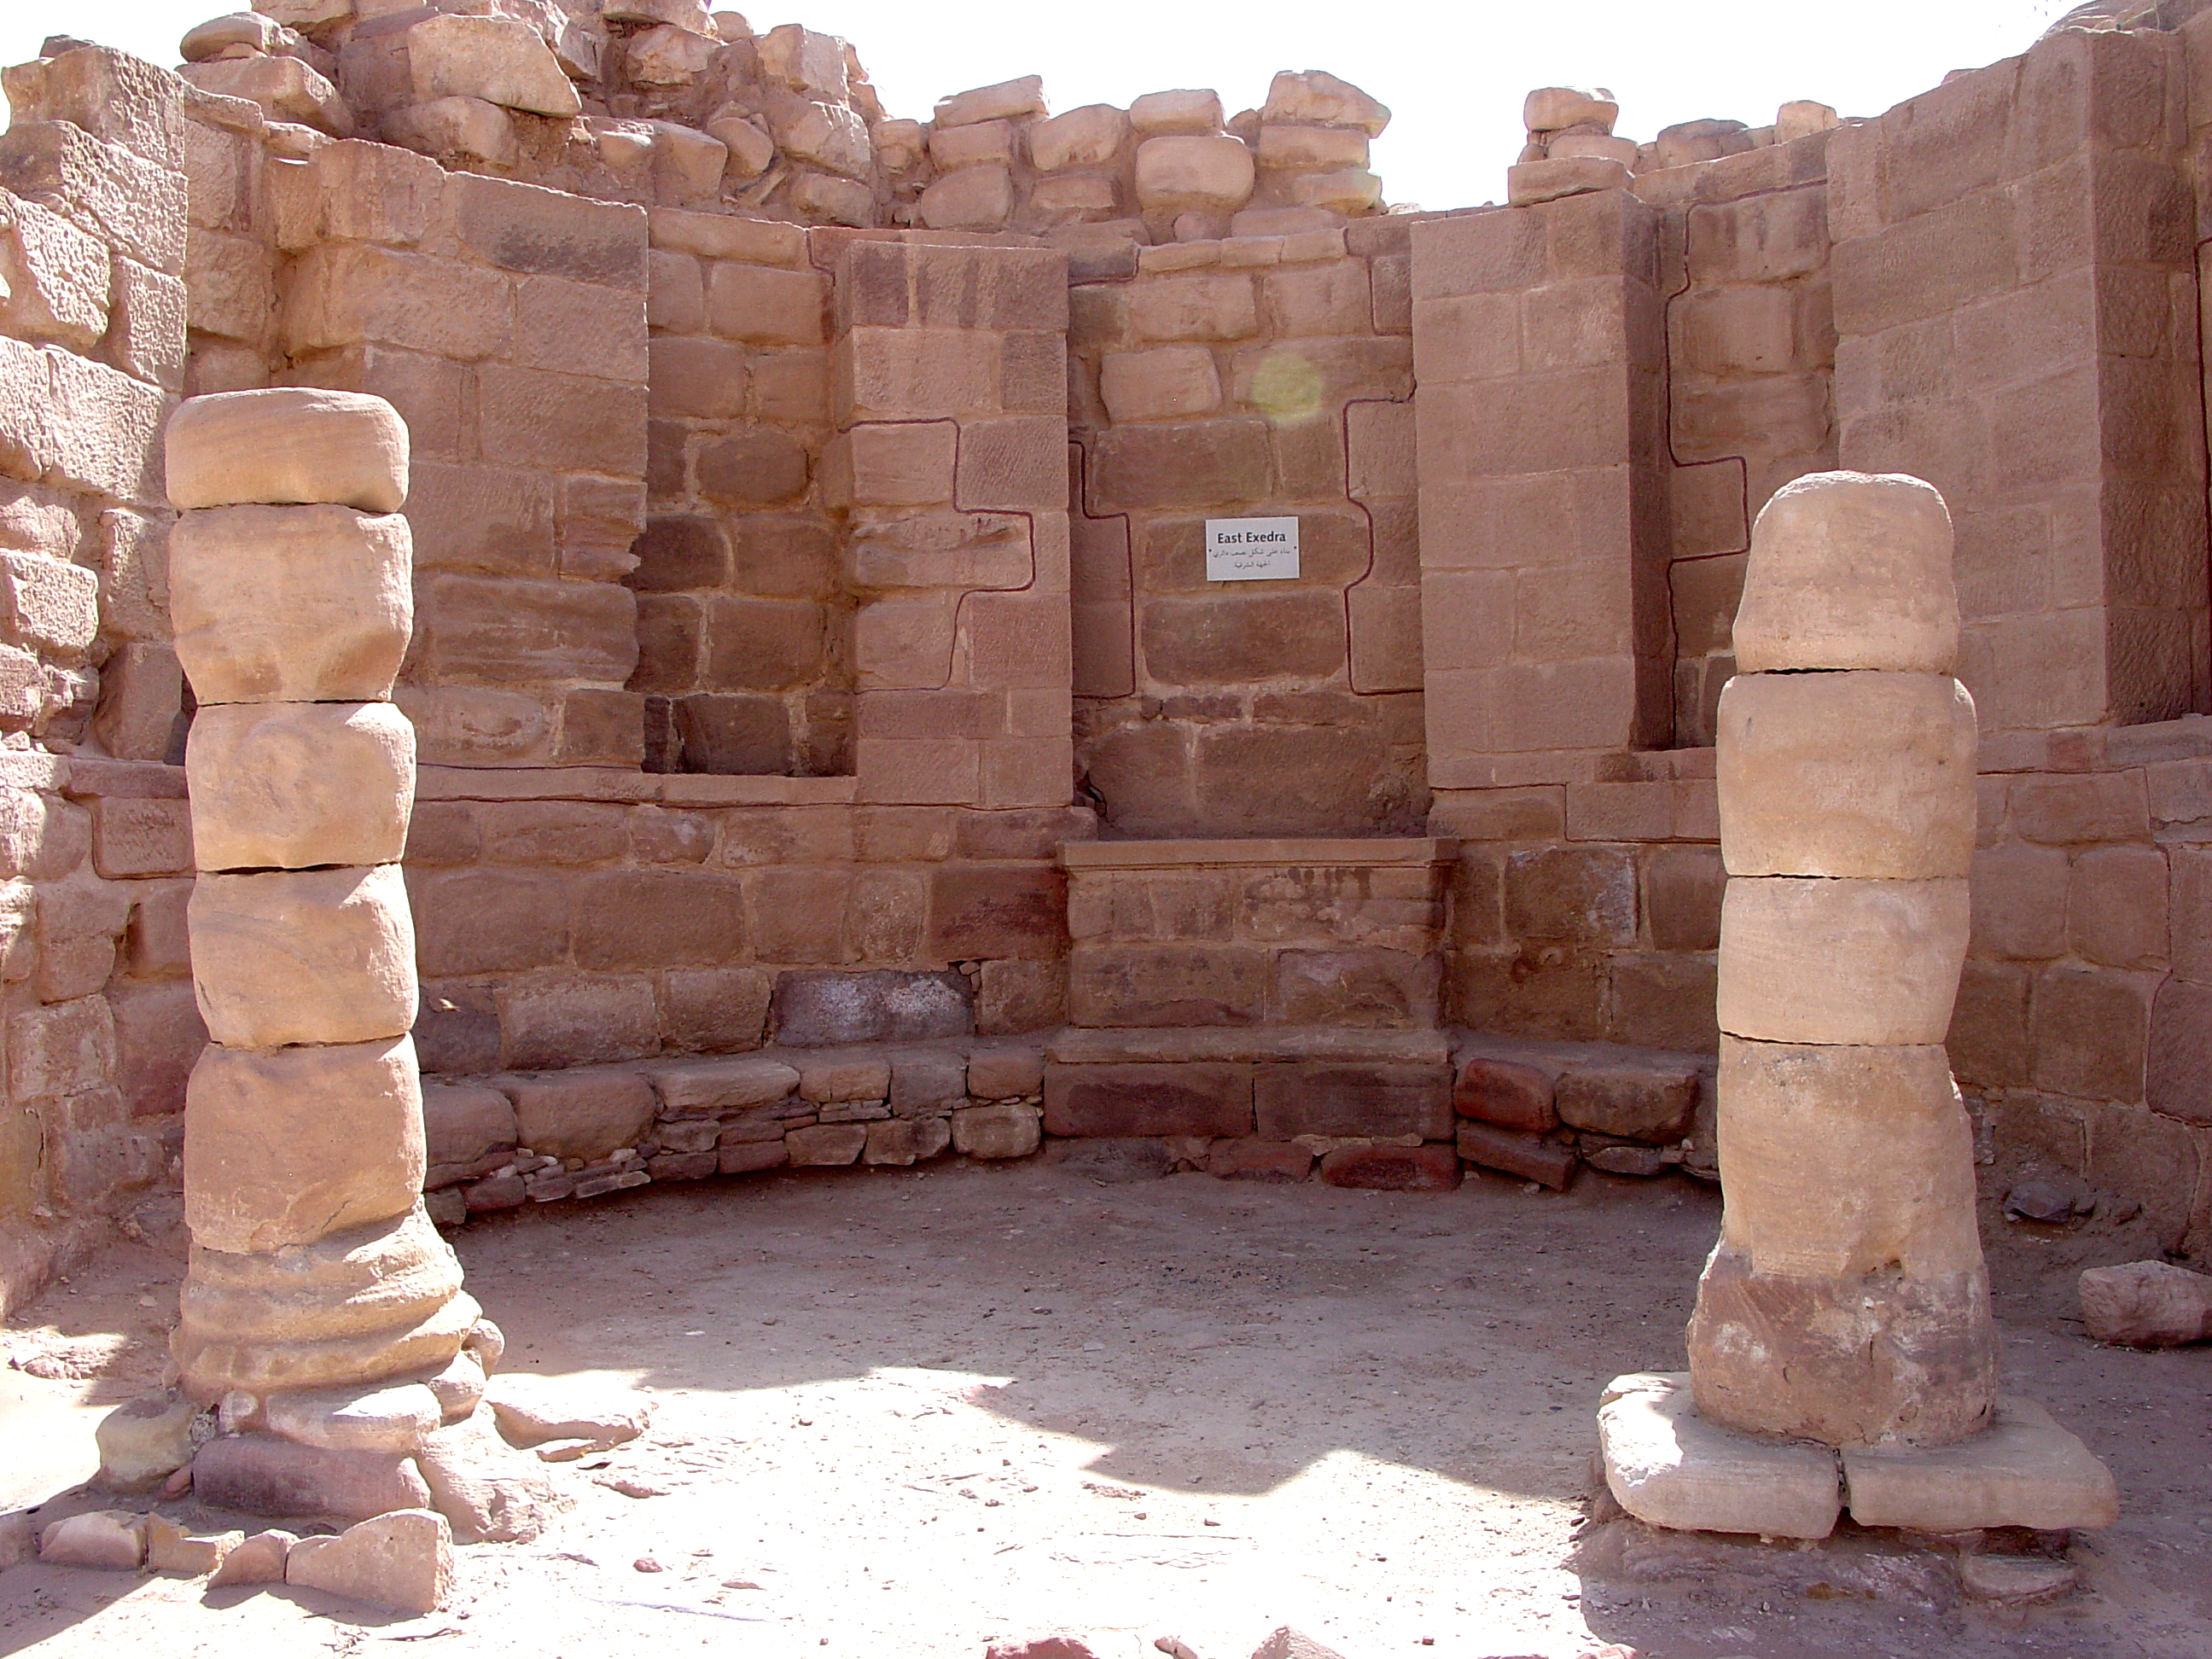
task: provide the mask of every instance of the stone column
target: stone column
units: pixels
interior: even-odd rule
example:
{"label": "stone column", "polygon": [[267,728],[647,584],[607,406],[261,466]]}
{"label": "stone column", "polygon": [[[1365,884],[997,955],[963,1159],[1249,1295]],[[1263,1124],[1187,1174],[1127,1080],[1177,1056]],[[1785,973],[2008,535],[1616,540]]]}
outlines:
{"label": "stone column", "polygon": [[1996,1352],[1976,1218],[1972,1133],[1942,1047],[1968,940],[1967,877],[1975,837],[1977,730],[1972,700],[1954,677],[1959,632],[1948,513],[1935,489],[1912,477],[1829,474],[1802,478],[1779,492],[1758,520],[1734,638],[1739,667],[1718,705],[1717,771],[1723,858],[1728,872],[1719,967],[1719,1139],[1726,1209],[1722,1237],[1705,1267],[1689,1340],[1695,1406],[1712,1423],[1839,1447],[1948,1444],[1986,1426],[1996,1399]]}
{"label": "stone column", "polygon": [[195,990],[212,1040],[191,1074],[183,1171],[191,1247],[172,1352],[187,1397],[220,1410],[224,1435],[200,1449],[193,1479],[203,1500],[252,1510],[360,1516],[430,1502],[417,1455],[434,1431],[473,1413],[499,1340],[461,1286],[461,1268],[421,1205],[425,1152],[418,1071],[410,1031],[417,1008],[414,940],[400,865],[414,790],[414,730],[388,700],[411,626],[407,429],[388,403],[357,393],[281,388],[198,398],[181,405],[167,429],[167,488],[183,514],[173,536],[170,573],[177,651],[198,701],[186,758],[198,878],[188,913]]}
{"label": "stone column", "polygon": [[1757,521],[1733,641],[1741,668],[1718,703],[1717,759],[1723,857],[1729,874],[1720,942],[1718,1139],[1725,1212],[1688,1332],[1690,1372],[1616,1377],[1601,1400],[1598,1425],[1607,1486],[1632,1516],[1656,1526],[1808,1539],[1826,1538],[1845,1507],[1860,1525],[1948,1534],[2002,1527],[2051,1531],[2110,1524],[2118,1512],[2112,1477],[2081,1442],[2030,1402],[1998,1395],[1996,1348],[1977,1225],[1972,1132],[1942,1047],[1968,938],[1967,872],[1975,836],[1977,738],[1973,703],[1952,675],[1960,636],[1948,510],[1934,488],[1911,477],[1832,473],[1803,477],[1779,490]]}

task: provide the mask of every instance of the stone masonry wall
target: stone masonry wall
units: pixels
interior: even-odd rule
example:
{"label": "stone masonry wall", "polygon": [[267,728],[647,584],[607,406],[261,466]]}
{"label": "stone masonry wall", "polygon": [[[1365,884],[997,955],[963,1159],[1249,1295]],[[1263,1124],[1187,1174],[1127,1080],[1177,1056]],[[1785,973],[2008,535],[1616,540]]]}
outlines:
{"label": "stone masonry wall", "polygon": [[[1083,465],[1075,582],[1080,766],[1111,833],[1133,836],[1405,833],[1419,825],[1426,806],[1412,410],[1413,353],[1406,222],[1386,219],[1282,235],[1245,235],[1143,249],[1120,279],[1079,283],[1073,293],[1071,416]],[[1208,583],[1203,527],[1207,518],[1294,516],[1300,520],[1301,571],[1296,580]]]}
{"label": "stone masonry wall", "polygon": [[1998,739],[1984,745],[1979,848],[1972,866],[1973,933],[1949,1044],[1954,1070],[1985,1117],[2002,1176],[2070,1171],[2107,1196],[2139,1201],[2169,1246],[2201,1255],[2212,1247],[2212,720],[2203,719]]}
{"label": "stone masonry wall", "polygon": [[647,769],[658,771],[823,775],[851,772],[851,606],[840,558],[843,515],[829,502],[820,460],[830,436],[829,278],[811,256],[807,233],[794,226],[657,207],[652,214],[649,515],[627,584],[637,592],[640,656],[629,688],[646,695]]}
{"label": "stone masonry wall", "polygon": [[0,138],[0,1021],[5,1091],[0,1093],[0,1307],[11,1306],[89,1237],[97,1220],[133,1203],[167,1170],[182,1100],[179,1051],[201,1041],[183,955],[183,915],[191,854],[178,772],[157,764],[179,744],[179,676],[166,612],[166,508],[155,441],[185,362],[185,195],[177,82],[118,53],[81,49],[7,74],[15,124]]}

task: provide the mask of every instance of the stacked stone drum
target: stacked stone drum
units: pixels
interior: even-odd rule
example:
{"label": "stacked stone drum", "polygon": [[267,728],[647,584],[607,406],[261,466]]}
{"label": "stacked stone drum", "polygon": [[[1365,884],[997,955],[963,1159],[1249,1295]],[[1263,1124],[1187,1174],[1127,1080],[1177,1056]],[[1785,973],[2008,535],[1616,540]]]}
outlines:
{"label": "stacked stone drum", "polygon": [[1972,699],[1953,676],[1960,636],[1948,512],[1934,488],[1911,477],[1827,473],[1784,488],[1758,520],[1734,638],[1739,672],[1720,699],[1717,732],[1720,831],[1727,881],[1719,948],[1719,1158],[1727,1200],[1723,1235],[1705,1269],[1689,1342],[1696,1409],[1714,1424],[1839,1447],[1948,1445],[1985,1427],[1996,1399],[1996,1351],[1975,1212],[1972,1135],[1943,1048],[1969,934],[1968,872],[1975,838],[1977,727]]}
{"label": "stacked stone drum", "polygon": [[188,915],[196,996],[212,1040],[191,1073],[185,1112],[185,1190],[191,1249],[173,1350],[184,1391],[202,1406],[219,1406],[227,1435],[201,1449],[194,1475],[203,1498],[249,1508],[369,1513],[428,1501],[415,1455],[434,1431],[473,1413],[499,1340],[462,1288],[460,1267],[422,1207],[425,1133],[411,1028],[417,1006],[414,938],[400,862],[414,792],[415,734],[388,698],[411,630],[407,431],[392,408],[377,397],[282,388],[207,396],[182,404],[167,430],[167,488],[180,509],[170,561],[176,647],[198,701],[186,757],[198,878]]}

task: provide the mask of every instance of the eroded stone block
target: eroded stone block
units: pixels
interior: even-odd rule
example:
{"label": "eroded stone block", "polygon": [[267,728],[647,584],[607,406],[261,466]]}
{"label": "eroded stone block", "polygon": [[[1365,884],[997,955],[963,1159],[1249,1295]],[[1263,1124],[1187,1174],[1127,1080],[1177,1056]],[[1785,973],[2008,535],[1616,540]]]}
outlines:
{"label": "eroded stone block", "polygon": [[1679,1529],[1755,1534],[1770,1537],[1820,1539],[1831,1534],[1842,1506],[1836,1455],[1824,1449],[1764,1439],[1731,1431],[1698,1417],[1685,1374],[1634,1374],[1615,1378],[1607,1388],[1598,1413],[1601,1451],[1609,1491],[1627,1512],[1647,1523]]}

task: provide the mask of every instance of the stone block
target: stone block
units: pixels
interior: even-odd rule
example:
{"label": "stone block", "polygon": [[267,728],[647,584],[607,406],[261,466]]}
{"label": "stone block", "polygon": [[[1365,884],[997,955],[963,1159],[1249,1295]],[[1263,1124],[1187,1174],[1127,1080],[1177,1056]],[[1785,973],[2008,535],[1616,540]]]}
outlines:
{"label": "stone block", "polygon": [[1131,291],[1130,324],[1140,341],[1231,342],[1252,337],[1261,331],[1254,283],[1249,275],[1224,273],[1176,275],[1141,280]]}
{"label": "stone block", "polygon": [[1548,1067],[1479,1055],[1468,1057],[1460,1066],[1454,1090],[1454,1109],[1457,1115],[1508,1129],[1539,1135],[1558,1126],[1559,1120],[1554,1099],[1555,1073]]}
{"label": "stone block", "polygon": [[2001,1397],[1989,1428],[1953,1445],[1920,1449],[1846,1448],[1841,1455],[1847,1502],[1853,1519],[1863,1526],[1904,1528],[1923,1533],[1953,1533],[2014,1526],[2048,1532],[2109,1526],[2118,1517],[2118,1489],[2104,1463],[2039,1406],[2016,1397]]}
{"label": "stone block", "polygon": [[933,1117],[918,1119],[893,1118],[867,1124],[862,1161],[872,1165],[908,1166],[940,1156],[951,1143],[952,1129],[945,1119]]}
{"label": "stone block", "polygon": [[111,879],[182,873],[192,867],[193,840],[188,803],[169,799],[99,797],[93,803],[93,865],[100,875]]}
{"label": "stone block", "polygon": [[677,1115],[722,1112],[775,1103],[798,1088],[799,1073],[788,1064],[763,1056],[746,1055],[729,1058],[659,1062],[648,1070],[665,1110]]}
{"label": "stone block", "polygon": [[2033,775],[2016,781],[2008,794],[2012,827],[2024,840],[2048,845],[2148,840],[2148,818],[2145,793],[2139,779],[2125,772],[2100,775]]}
{"label": "stone block", "polygon": [[1975,842],[1977,732],[1972,701],[1961,684],[1944,675],[1893,672],[1739,673],[1721,694],[1718,715],[1718,794],[1723,853],[1730,875],[1919,879],[1966,876]]}
{"label": "stone block", "polygon": [[406,428],[388,402],[367,394],[308,388],[270,388],[187,399],[170,419],[164,437],[166,476],[170,500],[182,509],[254,503],[333,503],[374,514],[397,514],[407,495],[408,440]]}
{"label": "stone block", "polygon": [[1555,1190],[1564,1190],[1571,1183],[1580,1163],[1574,1149],[1532,1133],[1478,1122],[1462,1121],[1455,1131],[1455,1148],[1459,1158],[1468,1163],[1533,1182]]}
{"label": "stone block", "polygon": [[512,1100],[502,1091],[483,1083],[425,1083],[422,1085],[427,1158],[426,1188],[434,1188],[482,1176],[506,1161],[518,1144],[517,1119]]}
{"label": "stone block", "polygon": [[413,1459],[397,1453],[330,1450],[257,1434],[221,1437],[203,1445],[193,1462],[193,1480],[198,1503],[255,1516],[328,1516],[342,1520],[364,1519],[398,1510],[427,1509],[430,1494]]}
{"label": "stone block", "polygon": [[1688,1132],[1699,1090],[1699,1073],[1692,1066],[1571,1066],[1559,1076],[1554,1103],[1559,1121],[1576,1129],[1656,1145],[1675,1143]]}
{"label": "stone block", "polygon": [[193,805],[195,856],[204,871],[394,863],[402,854],[414,786],[414,733],[410,723],[388,703],[240,704],[204,708],[193,720],[185,763]]}
{"label": "stone block", "polygon": [[1044,1129],[1054,1135],[1121,1138],[1172,1134],[1237,1137],[1254,1133],[1254,1077],[1247,1066],[1194,1063],[1180,1065],[1048,1066],[1044,1083]]}
{"label": "stone block", "polygon": [[170,601],[178,654],[199,703],[372,701],[388,696],[409,640],[413,609],[410,578],[412,544],[408,520],[397,514],[372,516],[337,505],[248,506],[188,512],[173,527],[169,552]]}
{"label": "stone block", "polygon": [[1940,1044],[1948,1026],[1969,930],[1968,900],[1965,880],[1891,881],[1741,878],[1730,880],[1723,908],[1718,997],[1719,1027],[1727,1034],[1767,1042],[1875,1044]]}
{"label": "stone block", "polygon": [[1430,1028],[1438,1022],[1442,961],[1434,956],[1380,949],[1343,951],[1286,951],[1275,957],[1270,997],[1271,1017],[1285,1023],[1393,1029]]}
{"label": "stone block", "polygon": [[2081,1098],[2130,1103],[2141,1097],[2145,1086],[2148,1032],[2154,988],[2160,981],[2154,974],[2134,974],[2062,963],[2045,969],[2037,977],[2033,993],[2033,1080],[2041,1088]]}
{"label": "stone block", "polygon": [[1460,1160],[1450,1146],[1380,1146],[1338,1147],[1320,1157],[1319,1175],[1324,1183],[1340,1188],[1391,1191],[1444,1191],[1456,1189],[1461,1181]]}
{"label": "stone block", "polygon": [[236,1252],[270,1252],[407,1214],[416,1201],[426,1164],[419,1083],[411,1040],[396,1040],[259,1052],[209,1047],[193,1069],[185,1099],[185,1215],[196,1243],[204,1249]]}
{"label": "stone block", "polygon": [[1636,939],[1637,884],[1633,856],[1625,849],[1609,847],[1565,847],[1516,852],[1508,857],[1505,876],[1505,924],[1509,935],[1519,939],[1576,940],[1626,945]]}
{"label": "stone block", "polygon": [[298,1541],[297,1534],[279,1529],[268,1529],[242,1538],[228,1553],[209,1577],[209,1589],[266,1583],[283,1583],[285,1561],[291,1546]]}
{"label": "stone block", "polygon": [[263,1403],[264,1420],[270,1433],[296,1443],[335,1450],[413,1452],[440,1424],[444,1410],[435,1393],[420,1382],[384,1386],[288,1391],[270,1395]]}
{"label": "stone block", "polygon": [[825,277],[812,270],[793,270],[725,260],[713,262],[708,271],[707,313],[709,329],[717,336],[757,346],[816,346],[826,341],[829,292]]}
{"label": "stone block", "polygon": [[340,137],[349,137],[356,129],[353,113],[331,83],[301,58],[257,53],[234,58],[211,60],[183,65],[179,73],[203,93],[247,100],[259,106],[270,120],[308,127]]}
{"label": "stone block", "polygon": [[1680,1530],[1757,1534],[1762,1537],[1822,1539],[1832,1534],[1842,1507],[1836,1454],[1825,1449],[1739,1433],[1697,1415],[1686,1374],[1639,1374],[1618,1377],[1607,1387],[1599,1410],[1600,1449],[1609,1491],[1626,1510],[1646,1523]]}
{"label": "stone block", "polygon": [[1442,1069],[1421,1066],[1304,1065],[1261,1066],[1255,1073],[1254,1091],[1257,1133],[1267,1139],[1288,1141],[1304,1134],[1339,1137],[1417,1135],[1425,1139],[1446,1139],[1453,1132],[1449,1075]]}
{"label": "stone block", "polygon": [[2075,860],[2066,907],[2068,936],[2075,953],[2093,963],[2120,969],[2148,969],[2165,963],[2168,957],[2168,855],[2158,848],[2123,846],[2090,848]]}
{"label": "stone block", "polygon": [[1003,228],[1014,208],[1014,188],[1011,170],[1003,164],[987,164],[962,168],[938,179],[925,190],[916,204],[916,216],[931,230],[996,231]]}
{"label": "stone block", "polygon": [[942,972],[803,970],[779,975],[772,998],[770,1018],[779,1044],[807,1048],[878,1042],[922,1042],[969,1035],[975,1027],[974,991],[963,975]]}
{"label": "stone block", "polygon": [[579,966],[593,969],[714,965],[730,961],[742,951],[748,934],[742,885],[735,877],[691,871],[608,870],[585,875],[574,883],[572,950]]}
{"label": "stone block", "polygon": [[490,104],[557,119],[577,116],[581,107],[577,93],[541,34],[529,24],[504,16],[433,15],[408,27],[402,35],[416,102],[459,96],[481,100]]}
{"label": "stone block", "polygon": [[416,1014],[415,939],[400,866],[397,865],[201,877],[190,901],[192,967],[198,1004],[213,1041],[234,1048],[272,1048],[291,1044],[342,1044],[396,1037],[410,1030]]}
{"label": "stone block", "polygon": [[967,421],[960,428],[956,492],[957,504],[964,511],[1060,512],[1069,505],[1069,461],[1065,416]]}
{"label": "stone block", "polygon": [[145,1563],[147,1518],[124,1510],[94,1510],[71,1516],[44,1526],[38,1532],[38,1559],[42,1564],[103,1571],[135,1572]]}
{"label": "stone block", "polygon": [[644,416],[648,396],[642,382],[632,385],[579,374],[557,374],[489,362],[477,370],[483,450],[544,469],[636,477],[646,471]]}
{"label": "stone block", "polygon": [[596,1161],[623,1148],[635,1148],[648,1138],[655,1111],[654,1094],[643,1072],[577,1067],[568,1072],[501,1080],[501,1088],[514,1102],[519,1144],[542,1156]]}
{"label": "stone block", "polygon": [[787,1132],[784,1138],[787,1161],[792,1167],[848,1166],[858,1161],[867,1143],[871,1125],[860,1123],[811,1126]]}
{"label": "stone block", "polygon": [[1831,473],[1802,478],[1779,490],[1759,515],[1733,635],[1739,669],[1746,673],[1798,669],[1871,669],[1942,675],[1952,672],[1957,651],[1958,601],[1951,575],[1952,536],[1948,512],[1934,487],[1905,476]]}
{"label": "stone block", "polygon": [[792,501],[806,491],[811,460],[805,447],[789,433],[770,428],[744,428],[701,446],[695,460],[698,492],[711,500],[750,507],[773,506]]}
{"label": "stone block", "polygon": [[1139,202],[1146,212],[1231,214],[1243,207],[1250,198],[1256,178],[1254,155],[1242,141],[1224,134],[1165,136],[1146,138],[1137,151],[1135,185]]}
{"label": "stone block", "polygon": [[1179,89],[1146,94],[1133,100],[1129,112],[1131,125],[1137,133],[1148,137],[1172,133],[1210,133],[1220,131],[1224,125],[1223,107],[1219,94],[1212,90]]}
{"label": "stone block", "polygon": [[950,1119],[953,1149],[962,1156],[992,1160],[1025,1157],[1036,1152],[1040,1143],[1039,1109],[1010,1102],[958,1108]]}
{"label": "stone block", "polygon": [[1096,104],[1073,109],[1037,123],[1027,130],[1026,141],[1031,163],[1040,173],[1054,173],[1073,169],[1104,167],[1113,161],[1130,132],[1130,119],[1125,112],[1111,105]]}
{"label": "stone block", "polygon": [[492,684],[563,679],[617,686],[628,679],[637,662],[635,598],[624,589],[598,582],[522,581],[441,574],[425,583],[420,595],[419,657],[425,672],[447,681]]}

